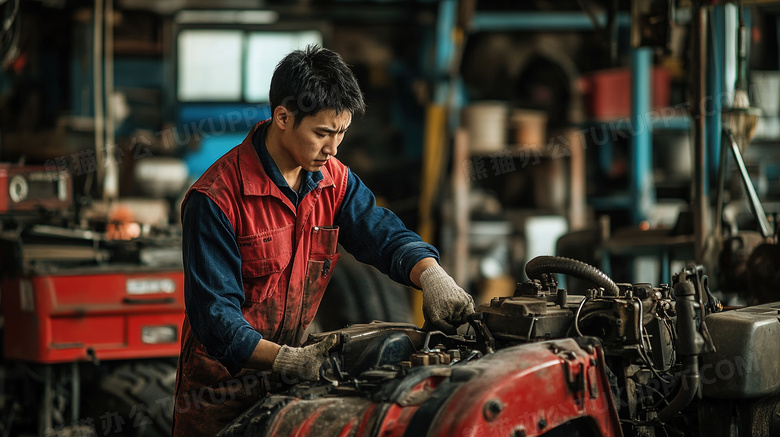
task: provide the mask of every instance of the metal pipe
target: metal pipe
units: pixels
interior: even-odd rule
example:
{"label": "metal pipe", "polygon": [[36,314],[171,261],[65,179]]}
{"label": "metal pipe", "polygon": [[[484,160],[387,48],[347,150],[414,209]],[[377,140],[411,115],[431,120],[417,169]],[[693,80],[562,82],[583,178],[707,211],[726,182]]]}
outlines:
{"label": "metal pipe", "polygon": [[[722,244],[723,234],[722,226],[723,216],[723,200],[725,192],[725,184],[727,165],[727,145],[721,144],[718,171],[718,185],[716,195],[715,233],[714,231],[714,236],[719,246]],[[721,136],[722,139],[721,143],[725,141],[730,141],[728,131],[724,129]]]}
{"label": "metal pipe", "polygon": [[773,235],[765,212],[751,181],[738,145],[730,129],[728,135],[732,153],[740,173],[743,184],[745,189],[748,194],[751,208],[759,224],[760,230],[765,239]]}
{"label": "metal pipe", "polygon": [[39,435],[47,435],[53,429],[52,416],[53,393],[52,384],[52,365],[44,365],[44,391],[43,402],[40,407],[39,430]]}
{"label": "metal pipe", "polygon": [[[453,277],[458,284],[467,284],[469,280],[469,271],[468,267],[469,255],[469,212],[468,197],[470,181],[459,171],[453,171],[451,177],[451,187],[453,194],[453,208],[455,236],[454,247],[455,256],[452,261]],[[453,169],[458,169],[469,159],[468,142],[468,134],[465,129],[460,128],[456,130],[453,143]]]}
{"label": "metal pipe", "polygon": [[77,361],[71,364],[71,422],[75,424],[79,419],[80,408],[79,410],[80,402],[80,375]]}
{"label": "metal pipe", "polygon": [[[103,0],[95,0],[94,4],[93,25],[93,88],[94,116],[95,130],[94,134],[97,178],[97,184],[101,186],[103,173],[102,166],[104,146],[103,89],[102,81],[103,53],[102,47],[103,39],[103,25],[104,17]],[[90,195],[87,191],[84,195]],[[92,176],[90,172],[88,179]]]}
{"label": "metal pipe", "polygon": [[570,231],[585,229],[587,225],[586,163],[585,150],[586,145],[584,136],[573,131],[568,131],[567,136],[569,142],[570,160],[569,195],[569,209],[568,214]]}
{"label": "metal pipe", "polygon": [[104,84],[106,104],[105,109],[105,152],[104,161],[105,173],[103,181],[103,196],[104,201],[110,201],[115,200],[118,196],[118,187],[119,181],[118,168],[115,159],[115,114],[113,102],[114,86],[114,38],[113,34],[114,22],[114,16],[113,0],[105,0],[105,41],[103,49],[104,56],[105,70]]}
{"label": "metal pipe", "polygon": [[705,247],[708,231],[707,215],[706,171],[706,144],[705,131],[706,99],[707,31],[707,8],[698,8],[696,17],[693,21],[694,25],[694,32],[695,66],[693,70],[696,76],[692,79],[693,87],[694,149],[693,201],[695,256],[697,264],[704,263]]}

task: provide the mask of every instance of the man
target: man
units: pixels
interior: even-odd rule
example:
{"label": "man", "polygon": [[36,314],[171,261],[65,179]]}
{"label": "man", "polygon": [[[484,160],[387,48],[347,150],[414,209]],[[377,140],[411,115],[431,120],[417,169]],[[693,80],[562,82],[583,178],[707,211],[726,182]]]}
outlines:
{"label": "man", "polygon": [[312,45],[305,50],[292,52],[277,65],[270,86],[271,119],[257,124],[242,143],[215,162],[190,189],[182,207],[186,315],[182,330],[182,348],[178,367],[173,431],[175,436],[213,435],[267,392],[269,383],[257,378],[260,370],[285,380],[318,380],[320,367],[337,341],[334,337],[306,347],[300,347],[302,333],[312,321],[339,256],[337,242],[365,263],[372,264],[396,281],[423,289],[423,310],[430,327],[452,332],[473,312],[473,301],[438,264],[438,251],[407,229],[392,212],[376,206],[374,196],[355,174],[334,158],[354,115],[361,115],[366,107],[355,77],[337,53]]}

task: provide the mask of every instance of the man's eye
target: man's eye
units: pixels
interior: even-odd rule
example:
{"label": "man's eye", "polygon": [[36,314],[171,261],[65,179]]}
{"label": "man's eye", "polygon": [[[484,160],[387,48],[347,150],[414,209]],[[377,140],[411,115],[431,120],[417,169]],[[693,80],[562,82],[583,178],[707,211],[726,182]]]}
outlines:
{"label": "man's eye", "polygon": [[328,135],[327,134],[319,133],[314,133],[320,138],[324,138]]}

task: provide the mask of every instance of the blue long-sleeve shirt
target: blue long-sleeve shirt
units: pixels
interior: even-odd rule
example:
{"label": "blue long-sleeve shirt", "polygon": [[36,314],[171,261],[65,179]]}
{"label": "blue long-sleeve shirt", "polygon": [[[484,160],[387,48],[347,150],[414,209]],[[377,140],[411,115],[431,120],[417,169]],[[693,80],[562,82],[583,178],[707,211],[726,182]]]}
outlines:
{"label": "blue long-sleeve shirt", "polygon": [[[247,361],[262,336],[243,317],[241,310],[244,299],[241,272],[241,258],[234,229],[225,215],[211,199],[201,192],[193,191],[189,195],[183,211],[183,249],[186,311],[195,337],[203,344],[209,354],[223,364],[232,375],[238,373]],[[359,260],[374,266],[397,282],[412,286],[409,276],[412,269],[417,262],[426,257],[438,258],[438,252],[434,247],[422,241],[417,234],[407,229],[398,217],[389,210],[377,206],[374,195],[354,173],[349,171],[345,196],[333,223],[339,227],[339,243]],[[323,177],[321,172],[310,172],[303,170],[303,179],[298,193],[291,189],[267,151],[264,126],[256,132],[253,142],[266,174],[297,207],[302,199],[312,191]]]}

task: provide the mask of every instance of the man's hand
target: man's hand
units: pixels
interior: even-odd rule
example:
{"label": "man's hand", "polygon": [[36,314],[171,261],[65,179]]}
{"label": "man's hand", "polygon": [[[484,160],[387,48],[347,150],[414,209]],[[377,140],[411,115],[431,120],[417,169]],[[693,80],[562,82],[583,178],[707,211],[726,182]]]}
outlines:
{"label": "man's hand", "polygon": [[319,369],[328,358],[330,349],[338,343],[340,337],[336,334],[332,334],[319,342],[305,347],[293,347],[282,345],[272,364],[272,371],[290,379],[297,378],[309,381],[316,381],[320,379]]}
{"label": "man's hand", "polygon": [[446,333],[455,333],[458,326],[466,322],[468,316],[474,312],[474,303],[472,297],[459,286],[455,282],[438,264],[434,264],[424,270],[420,276],[420,282],[423,295],[423,311],[427,324],[434,329],[440,330]]}

